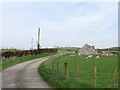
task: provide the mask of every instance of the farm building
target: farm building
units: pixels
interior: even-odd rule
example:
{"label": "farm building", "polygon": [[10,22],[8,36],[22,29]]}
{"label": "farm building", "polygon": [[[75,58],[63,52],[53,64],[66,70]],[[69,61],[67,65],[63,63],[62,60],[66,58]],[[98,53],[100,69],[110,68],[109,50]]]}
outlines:
{"label": "farm building", "polygon": [[80,56],[81,55],[93,55],[97,54],[97,50],[93,47],[95,46],[91,46],[87,44],[85,44],[81,49],[80,48],[78,52]]}

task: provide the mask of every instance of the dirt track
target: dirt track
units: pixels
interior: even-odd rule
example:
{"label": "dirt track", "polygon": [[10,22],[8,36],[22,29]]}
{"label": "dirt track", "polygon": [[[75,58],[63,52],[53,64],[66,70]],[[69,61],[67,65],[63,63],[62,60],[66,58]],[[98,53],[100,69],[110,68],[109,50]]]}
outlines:
{"label": "dirt track", "polygon": [[40,63],[41,63],[47,59],[47,57],[43,57],[45,58],[40,58],[35,60],[29,61],[19,64],[18,64],[14,66],[9,68],[2,71],[2,88],[53,88],[51,87],[45,82],[44,81],[40,76],[37,69]]}

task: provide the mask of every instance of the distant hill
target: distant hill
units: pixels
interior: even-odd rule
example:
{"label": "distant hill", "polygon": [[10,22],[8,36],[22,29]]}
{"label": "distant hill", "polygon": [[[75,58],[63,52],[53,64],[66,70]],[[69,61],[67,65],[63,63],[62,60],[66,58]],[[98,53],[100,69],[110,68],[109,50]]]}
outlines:
{"label": "distant hill", "polygon": [[101,49],[97,49],[97,50],[108,51],[106,50],[113,51],[120,51],[120,46],[118,47],[113,47]]}

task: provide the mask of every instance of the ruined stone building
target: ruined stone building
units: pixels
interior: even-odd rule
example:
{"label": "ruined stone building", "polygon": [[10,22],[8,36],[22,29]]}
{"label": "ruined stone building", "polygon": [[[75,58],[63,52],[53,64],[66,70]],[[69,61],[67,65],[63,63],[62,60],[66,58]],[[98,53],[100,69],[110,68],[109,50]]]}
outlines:
{"label": "ruined stone building", "polygon": [[78,52],[80,56],[81,55],[93,55],[97,54],[97,52],[94,46],[91,46],[87,44],[85,44],[81,49],[80,48]]}

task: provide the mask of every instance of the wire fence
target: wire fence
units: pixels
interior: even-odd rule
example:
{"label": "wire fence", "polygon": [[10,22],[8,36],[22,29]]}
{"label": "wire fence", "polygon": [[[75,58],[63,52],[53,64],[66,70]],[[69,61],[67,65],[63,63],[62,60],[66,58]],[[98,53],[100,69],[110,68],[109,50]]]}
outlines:
{"label": "wire fence", "polygon": [[[79,83],[80,82],[84,82],[82,78],[84,77],[88,78],[88,82],[91,82],[92,83],[92,87],[96,88],[99,83],[99,81],[101,78],[99,74],[98,73],[98,68],[99,67],[95,66],[94,67],[91,72],[90,70],[89,72],[89,69],[87,73],[85,71],[84,75],[83,73],[81,73],[82,68],[81,70],[79,64],[76,64],[75,70],[74,73],[69,71],[70,68],[68,68],[69,64],[70,63],[64,62],[64,65],[62,65],[64,70],[61,70],[60,66],[59,68],[60,63],[56,62],[58,63],[54,63],[55,58],[61,57],[63,55],[56,55],[58,56],[51,57],[49,58],[47,62],[48,62],[48,66],[49,70],[53,70],[60,73],[57,74],[59,74],[65,79],[63,80],[68,80],[68,79]],[[111,88],[115,86],[116,87],[118,87],[118,71],[116,68],[113,74],[113,75],[112,79],[113,78],[110,83],[115,83],[115,85],[114,86],[110,85],[108,85],[108,87],[112,87]],[[89,81],[90,78],[91,81]]]}

